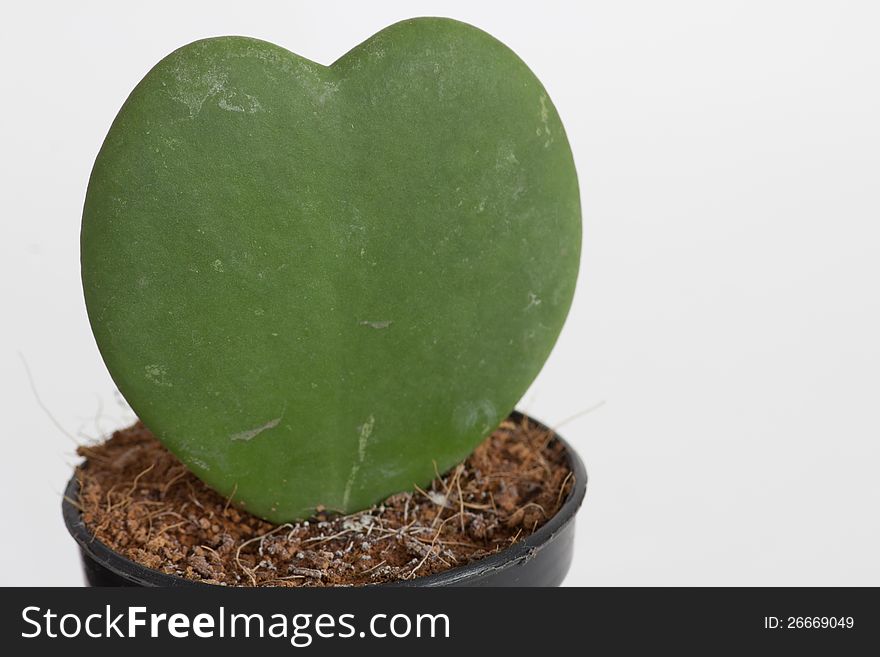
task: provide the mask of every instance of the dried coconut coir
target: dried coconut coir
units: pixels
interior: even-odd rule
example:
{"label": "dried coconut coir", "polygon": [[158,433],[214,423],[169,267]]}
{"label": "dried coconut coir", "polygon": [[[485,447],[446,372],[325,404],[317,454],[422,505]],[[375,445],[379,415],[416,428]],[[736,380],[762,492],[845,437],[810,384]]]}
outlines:
{"label": "dried coconut coir", "polygon": [[130,559],[152,569],[206,583],[239,586],[331,586],[379,583],[433,574],[490,555],[533,533],[558,511],[574,484],[562,444],[549,432],[524,419],[504,422],[460,465],[437,477],[427,488],[394,495],[369,510],[343,516],[318,508],[311,520],[277,526],[236,508],[198,479],[140,423],[116,432],[103,443],[77,449],[86,460],[76,471],[81,491],[77,502],[86,525],[102,543]]}

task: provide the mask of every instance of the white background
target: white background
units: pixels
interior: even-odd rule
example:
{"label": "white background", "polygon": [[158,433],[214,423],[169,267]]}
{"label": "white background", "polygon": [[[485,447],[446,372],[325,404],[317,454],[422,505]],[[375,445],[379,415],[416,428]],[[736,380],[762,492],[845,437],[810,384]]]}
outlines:
{"label": "white background", "polygon": [[0,583],[74,585],[81,582],[76,550],[60,519],[61,491],[72,470],[73,444],[41,410],[19,353],[29,365],[40,400],[68,433],[92,438],[122,424],[126,418],[91,337],[79,284],[78,237],[81,208],[91,164],[116,111],[141,76],[166,53],[197,38],[232,33],[264,38],[326,64],[385,25],[415,15],[445,15],[473,23],[510,45],[543,80],[566,125],[582,184],[585,242],[581,279],[570,317],[554,353],[521,406],[550,425],[603,401],[603,406],[566,424],[562,433],[575,443],[591,471],[588,497],[578,521],[577,556],[568,585],[880,585],[880,404],[880,85],[880,13],[875,2],[822,2],[428,2],[152,2],[5,3],[0,11],[0,415],[2,429]]}

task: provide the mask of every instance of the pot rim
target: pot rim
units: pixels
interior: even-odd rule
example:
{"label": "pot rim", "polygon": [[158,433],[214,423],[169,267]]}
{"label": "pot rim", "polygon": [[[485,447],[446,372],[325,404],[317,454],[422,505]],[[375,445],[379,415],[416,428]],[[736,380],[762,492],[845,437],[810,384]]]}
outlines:
{"label": "pot rim", "polygon": [[[552,429],[522,412],[513,410],[507,418],[516,422],[526,418],[543,430],[550,431],[564,447],[570,469],[573,474],[574,485],[557,513],[534,533],[502,550],[477,560],[438,573],[417,577],[413,579],[355,586],[359,588],[373,586],[414,587],[451,586],[481,578],[496,570],[502,570],[528,562],[553,540],[558,533],[573,521],[585,497],[588,477],[584,463],[571,445]],[[133,561],[112,549],[92,535],[81,518],[81,512],[72,501],[79,498],[79,482],[74,474],[68,482],[62,502],[62,513],[66,527],[79,546],[83,554],[120,577],[144,586],[220,586],[161,572]]]}

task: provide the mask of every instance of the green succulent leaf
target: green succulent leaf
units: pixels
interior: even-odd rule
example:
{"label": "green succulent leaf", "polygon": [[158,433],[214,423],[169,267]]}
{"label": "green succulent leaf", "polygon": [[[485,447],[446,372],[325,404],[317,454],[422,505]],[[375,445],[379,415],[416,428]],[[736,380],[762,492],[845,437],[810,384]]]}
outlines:
{"label": "green succulent leaf", "polygon": [[213,38],[187,45],[162,60],[132,92],[109,130],[90,179],[82,223],[82,275],[89,317],[102,355],[122,394],[161,441],[210,486],[259,516],[278,522],[309,516],[318,505],[347,512],[365,507],[391,493],[424,483],[463,458],[504,418],[537,375],[558,336],[572,299],[579,259],[580,213],[576,173],[562,124],[543,86],[517,56],[497,40],[470,26],[446,19],[416,19],[391,25],[326,68],[266,42],[240,37]]}

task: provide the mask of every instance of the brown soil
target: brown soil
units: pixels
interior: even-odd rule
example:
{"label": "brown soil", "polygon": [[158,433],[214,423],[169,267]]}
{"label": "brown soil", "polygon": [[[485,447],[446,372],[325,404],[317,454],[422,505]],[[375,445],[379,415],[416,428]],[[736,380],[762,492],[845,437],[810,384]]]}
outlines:
{"label": "brown soil", "polygon": [[206,583],[240,586],[327,586],[378,583],[433,574],[492,554],[533,533],[558,510],[573,486],[573,477],[567,465],[562,445],[548,432],[524,420],[506,421],[474,451],[465,463],[436,478],[427,489],[393,495],[376,507],[345,517],[318,509],[311,520],[277,526],[236,508],[196,478],[139,423],[115,433],[106,442],[77,450],[87,460],[76,470],[81,489],[79,501],[85,523],[100,541],[132,560],[154,569]]}

